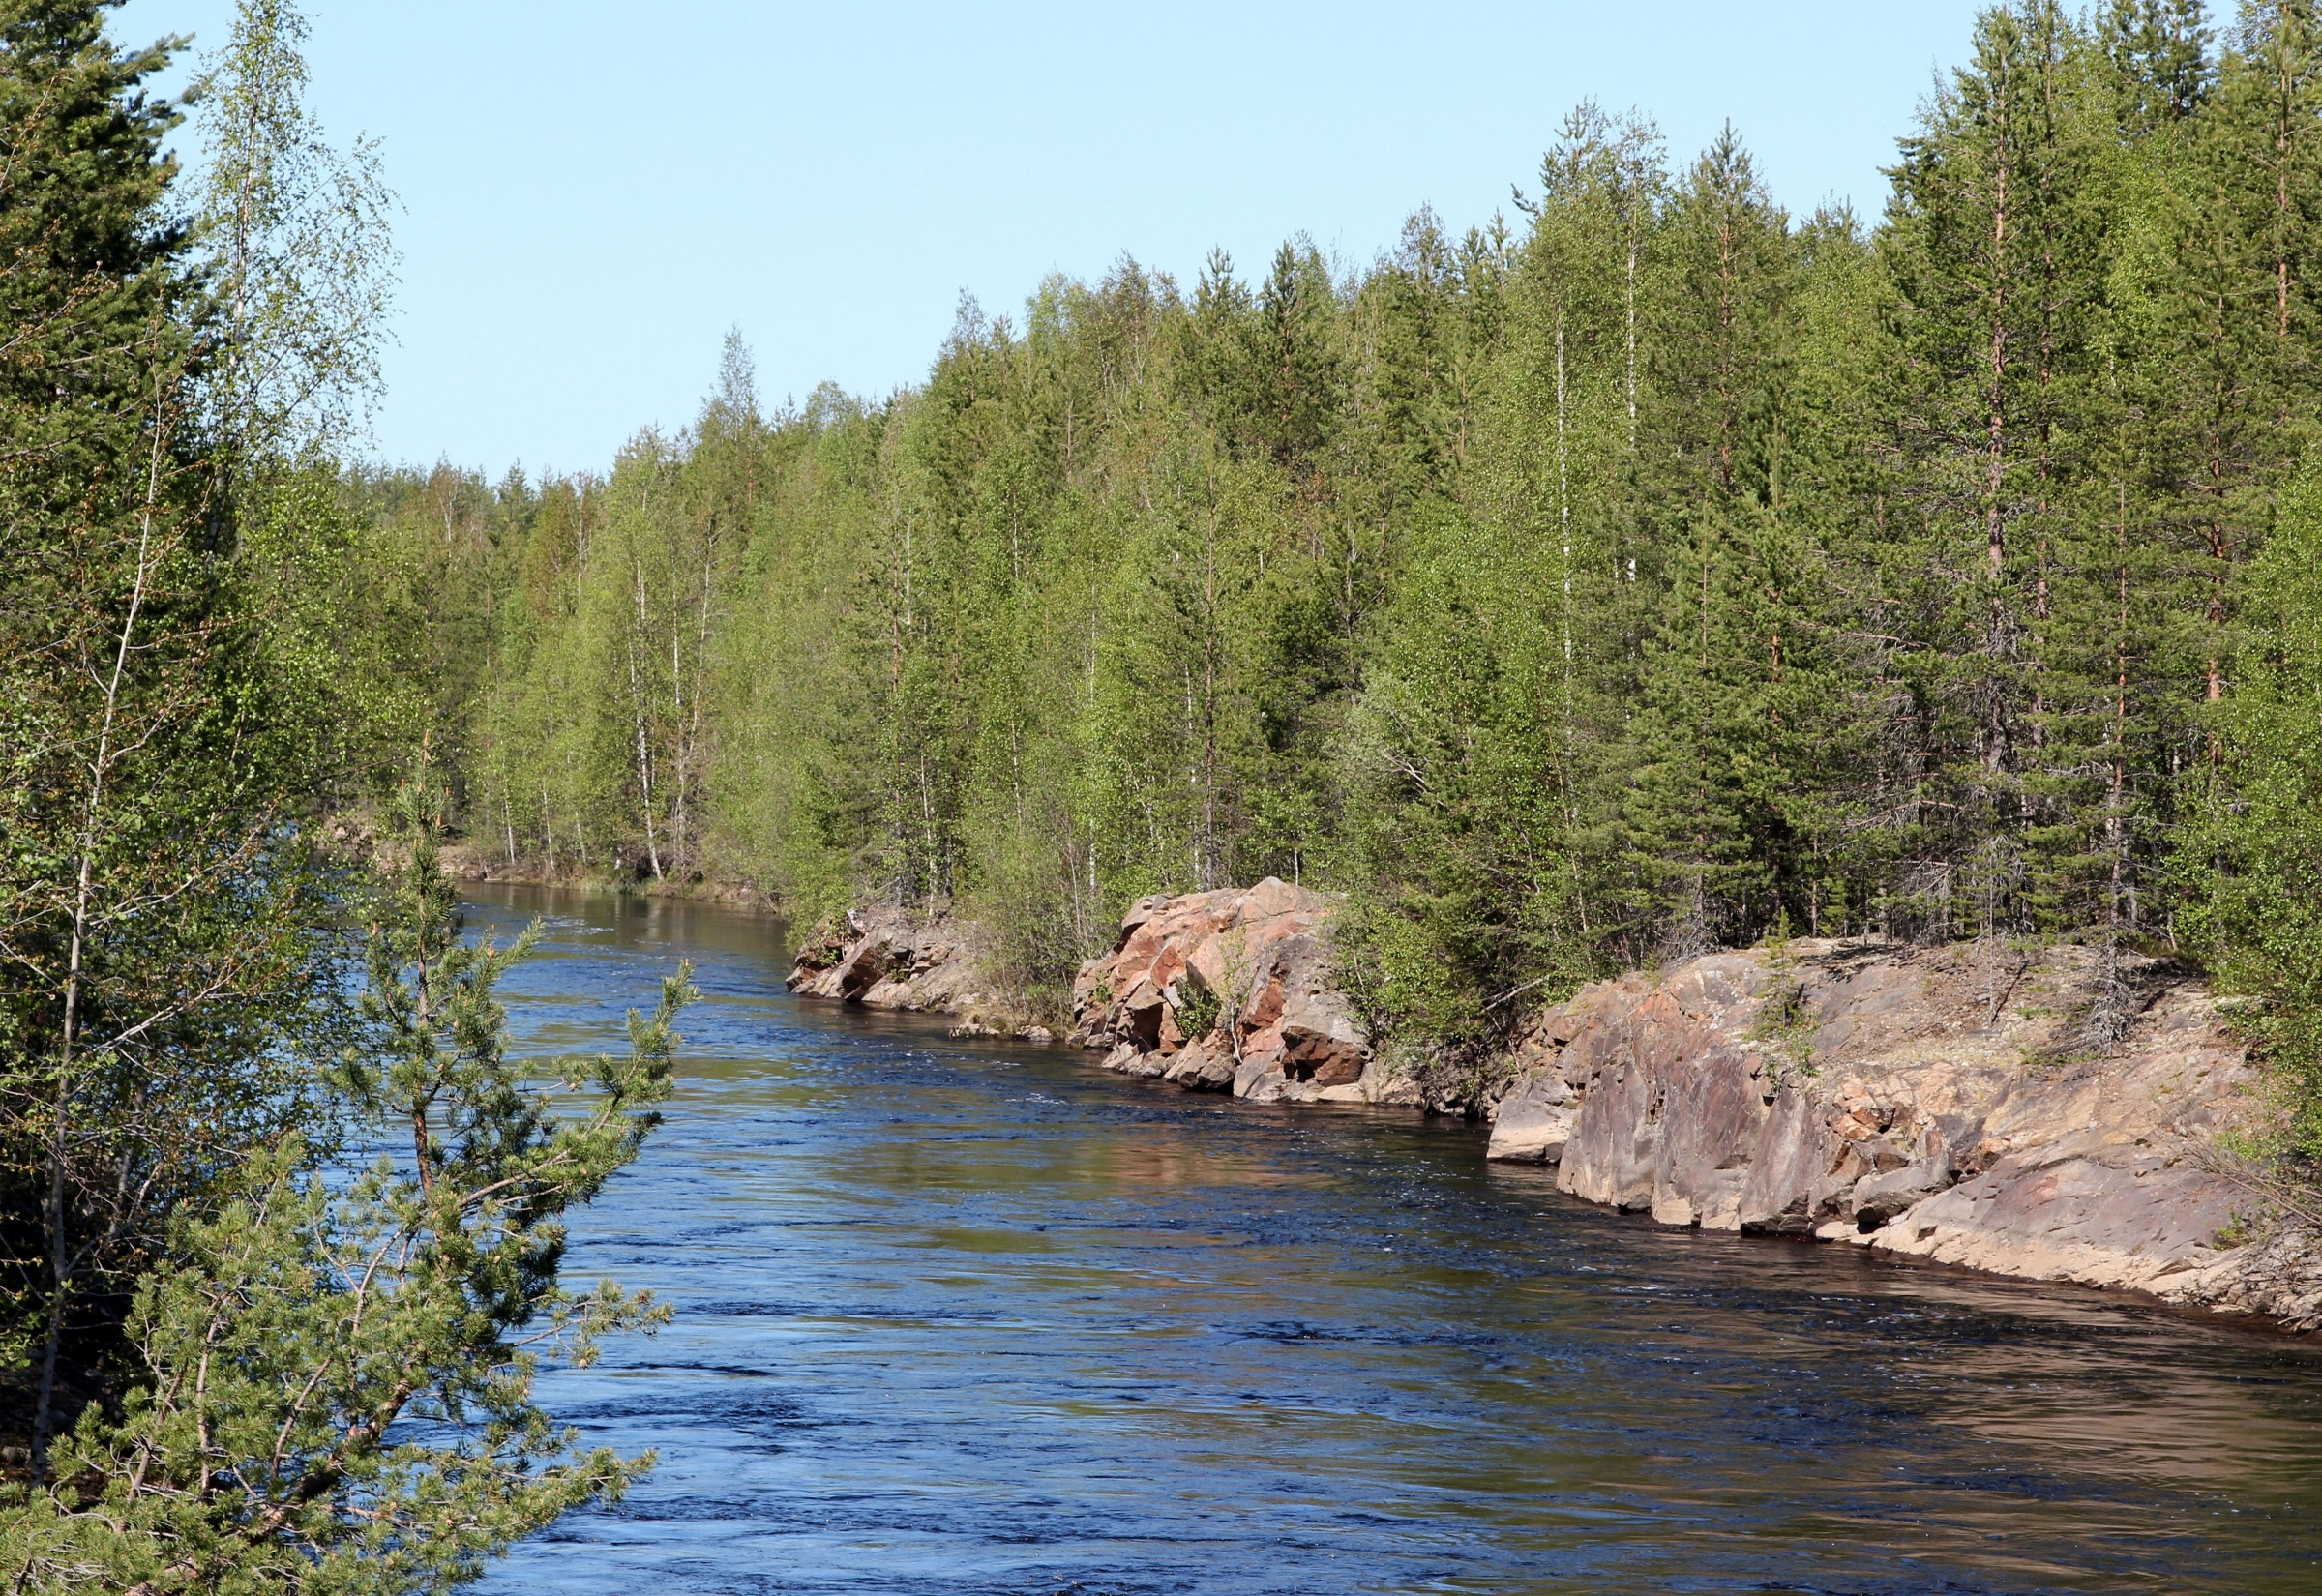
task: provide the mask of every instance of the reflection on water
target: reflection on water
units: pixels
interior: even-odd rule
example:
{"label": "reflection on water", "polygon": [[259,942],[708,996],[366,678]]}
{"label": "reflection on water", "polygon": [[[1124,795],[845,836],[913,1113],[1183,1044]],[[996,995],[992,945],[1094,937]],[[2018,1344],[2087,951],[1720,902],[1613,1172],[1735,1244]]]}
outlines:
{"label": "reflection on water", "polygon": [[506,989],[526,1049],[609,1049],[676,958],[691,957],[706,1001],[692,1012],[670,1122],[576,1228],[572,1272],[650,1286],[679,1308],[671,1327],[544,1382],[550,1404],[595,1441],[660,1452],[660,1469],[617,1513],[576,1517],[493,1569],[490,1592],[2206,1591],[2322,1590],[2322,1360],[2306,1345],[2101,1296],[1871,1259],[1854,1250],[1669,1230],[1563,1199],[1542,1170],[1486,1166],[1477,1135],[1396,1113],[1256,1108],[1101,1075],[1071,1049],[949,1042],[939,1022],[789,998],[775,922],[712,907],[484,887],[479,922],[551,918],[543,952]]}

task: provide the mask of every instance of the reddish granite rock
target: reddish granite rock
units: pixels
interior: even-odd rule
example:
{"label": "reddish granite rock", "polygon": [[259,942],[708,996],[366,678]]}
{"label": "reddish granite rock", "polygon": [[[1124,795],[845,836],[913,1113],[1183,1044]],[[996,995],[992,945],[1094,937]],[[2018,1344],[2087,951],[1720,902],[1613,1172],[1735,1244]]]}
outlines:
{"label": "reddish granite rock", "polygon": [[801,947],[787,984],[795,992],[878,1007],[956,1014],[965,1018],[956,1035],[1027,1035],[1032,1027],[984,976],[971,933],[951,920],[890,905],[849,911],[844,923]]}
{"label": "reddish granite rock", "polygon": [[1376,1079],[1369,1041],[1346,997],[1331,986],[1329,930],[1333,903],[1322,895],[1269,877],[1251,888],[1140,900],[1124,917],[1114,953],[1085,962],[1072,990],[1076,1041],[1107,1050],[1106,1067],[1265,1101],[1382,1100],[1392,1094]]}
{"label": "reddish granite rock", "polygon": [[1499,1104],[1489,1156],[1556,1162],[1560,1188],[1591,1200],[1704,1227],[1807,1234],[2020,1277],[2138,1289],[2177,1302],[2273,1315],[2303,1328],[2322,1324],[2322,1252],[2295,1217],[2227,1169],[2213,1149],[2216,1134],[2263,1111],[2251,1067],[2196,981],[2160,961],[2138,961],[2122,972],[2137,1012],[2120,1043],[2092,1049],[2074,1032],[2096,992],[2095,955],[2070,945],[2026,955],[1962,947],[1934,952],[1859,943],[1800,941],[1778,958],[1765,950],[1696,958],[1662,974],[1599,984],[1538,1017],[1516,1050],[1519,1079]]}
{"label": "reddish granite rock", "polygon": [[[2120,973],[2134,1013],[2118,1042],[2090,1046],[2085,1017],[2098,990],[2095,954],[2069,944],[2026,953],[1987,945],[1927,950],[1858,942],[1796,941],[1784,949],[1717,954],[1595,985],[1533,1018],[1512,1049],[1513,1083],[1493,1103],[1489,1157],[1554,1163],[1560,1187],[1584,1198],[1706,1228],[1812,1236],[2012,1276],[2140,1290],[2178,1303],[2272,1317],[2300,1328],[2322,1326],[2322,1244],[2301,1217],[2218,1154],[2217,1136],[2265,1112],[2251,1066],[2190,974],[2156,961],[2132,961]],[[1262,1101],[1420,1104],[1418,1088],[1383,1071],[1349,1000],[1331,985],[1330,899],[1269,878],[1249,889],[1141,900],[1124,918],[1113,952],[1084,964],[1073,987],[1074,1041],[1103,1051],[1106,1069]],[[1016,1023],[982,987],[968,935],[947,924],[882,909],[802,950],[792,988],[854,1001],[967,1014],[966,1034],[997,1034]]]}

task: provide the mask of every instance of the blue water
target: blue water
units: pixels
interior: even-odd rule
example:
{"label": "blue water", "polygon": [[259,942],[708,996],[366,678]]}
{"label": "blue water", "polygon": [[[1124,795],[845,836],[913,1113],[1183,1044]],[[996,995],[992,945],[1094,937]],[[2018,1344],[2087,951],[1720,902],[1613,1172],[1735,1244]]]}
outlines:
{"label": "blue water", "polygon": [[677,958],[691,958],[705,1000],[692,1011],[670,1121],[577,1227],[568,1275],[650,1287],[679,1310],[660,1335],[617,1342],[594,1370],[548,1374],[543,1396],[591,1442],[660,1453],[657,1471],[614,1512],[575,1516],[492,1567],[484,1590],[513,1592],[2322,1592],[2322,1357],[2306,1343],[2091,1292],[1988,1280],[1831,1247],[1674,1231],[1564,1199],[1539,1169],[1486,1165],[1474,1130],[1392,1111],[1262,1108],[1104,1075],[1073,1049],[951,1042],[937,1020],[878,1015],[788,996],[777,924],[711,907],[480,887],[476,921],[510,926],[546,912],[550,936],[505,988],[524,1049],[608,1049]]}

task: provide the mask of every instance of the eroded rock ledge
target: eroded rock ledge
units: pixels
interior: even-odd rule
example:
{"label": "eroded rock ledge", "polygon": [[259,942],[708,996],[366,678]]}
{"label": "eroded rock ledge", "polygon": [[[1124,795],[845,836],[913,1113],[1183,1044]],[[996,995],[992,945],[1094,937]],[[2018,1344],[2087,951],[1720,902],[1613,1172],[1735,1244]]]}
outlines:
{"label": "eroded rock ledge", "polygon": [[2322,1322],[2322,1263],[2305,1227],[2218,1159],[2216,1138],[2259,1112],[2253,1071],[2202,987],[2174,965],[2140,960],[2123,970],[2128,1027],[2116,1042],[2091,1046],[2088,1017],[2098,992],[2094,955],[2066,945],[2033,958],[1997,949],[1917,950],[1859,942],[1799,941],[1782,949],[1714,955],[1593,987],[1537,1019],[1516,1051],[1517,1079],[1498,1105],[1489,1156],[1555,1162],[1562,1191],[1677,1225],[1812,1236],[2012,1276],[2141,1290],[2174,1303],[2272,1315],[2304,1330]]}

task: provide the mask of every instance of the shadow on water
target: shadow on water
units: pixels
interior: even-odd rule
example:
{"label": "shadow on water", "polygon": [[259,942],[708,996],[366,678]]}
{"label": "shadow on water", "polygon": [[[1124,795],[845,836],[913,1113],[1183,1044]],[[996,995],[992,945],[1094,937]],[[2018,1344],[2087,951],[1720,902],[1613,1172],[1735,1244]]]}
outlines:
{"label": "shadow on water", "polygon": [[1473,1131],[1398,1113],[1258,1108],[1103,1076],[1073,1049],[950,1042],[939,1021],[790,999],[778,922],[712,906],[480,887],[474,920],[502,927],[546,914],[543,953],[506,985],[521,1047],[540,1052],[617,1046],[622,1017],[683,956],[700,987],[667,1126],[577,1227],[570,1272],[649,1286],[679,1309],[670,1328],[543,1382],[551,1405],[594,1442],[660,1451],[660,1468],[616,1513],[576,1516],[493,1568],[485,1589],[509,1592],[2311,1591],[2322,1587],[2322,1357],[2306,1344],[2105,1296],[1868,1258],[1854,1250],[1675,1231],[1564,1199],[1541,1169],[1487,1166]]}

